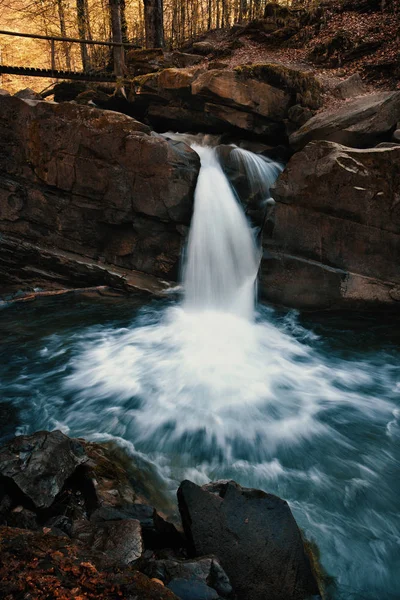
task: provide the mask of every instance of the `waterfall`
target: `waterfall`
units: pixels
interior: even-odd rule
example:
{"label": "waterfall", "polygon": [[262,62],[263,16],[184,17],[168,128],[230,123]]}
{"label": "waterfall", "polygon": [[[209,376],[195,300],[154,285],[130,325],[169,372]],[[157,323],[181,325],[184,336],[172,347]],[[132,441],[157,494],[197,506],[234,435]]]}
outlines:
{"label": "waterfall", "polygon": [[251,320],[254,310],[255,286],[259,262],[259,256],[252,231],[241,207],[220,165],[214,148],[191,143],[192,147],[199,155],[201,160],[201,167],[196,188],[194,210],[189,236],[186,262],[184,269],[185,308],[192,311],[207,310],[221,310]]}
{"label": "waterfall", "polygon": [[270,193],[270,189],[283,169],[282,165],[268,158],[238,147],[236,147],[231,154],[233,161],[237,166],[238,170],[243,169],[247,177],[252,196],[257,197],[264,203],[273,202]]}

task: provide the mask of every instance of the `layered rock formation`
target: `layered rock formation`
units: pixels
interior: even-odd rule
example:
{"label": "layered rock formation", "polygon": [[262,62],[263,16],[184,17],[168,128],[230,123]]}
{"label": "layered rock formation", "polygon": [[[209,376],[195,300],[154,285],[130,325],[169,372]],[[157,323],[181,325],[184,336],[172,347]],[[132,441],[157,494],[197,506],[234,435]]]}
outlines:
{"label": "layered rock formation", "polygon": [[[2,281],[55,280],[59,277],[63,284],[88,285],[88,278],[92,284],[100,284],[112,279],[122,287],[128,284],[119,270],[141,271],[154,276],[169,279],[176,278],[183,234],[191,218],[193,195],[199,168],[198,155],[184,144],[167,140],[151,132],[147,126],[125,115],[72,104],[26,101],[13,97],[1,96],[0,101],[0,231],[2,238],[0,249],[0,269]],[[15,251],[20,243],[24,249],[20,256]]]}
{"label": "layered rock formation", "polygon": [[265,248],[261,271],[261,286],[264,297],[276,303],[303,308],[371,307],[396,305],[400,299],[400,174],[399,170],[400,146],[364,150],[348,148],[332,142],[311,142],[302,152],[294,155],[272,190],[276,203],[273,230],[265,240]]}

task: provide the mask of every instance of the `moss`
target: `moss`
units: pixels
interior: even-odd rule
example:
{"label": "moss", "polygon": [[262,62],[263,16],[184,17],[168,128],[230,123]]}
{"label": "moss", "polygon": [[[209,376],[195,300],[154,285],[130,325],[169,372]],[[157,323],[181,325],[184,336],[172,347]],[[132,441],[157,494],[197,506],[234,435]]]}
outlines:
{"label": "moss", "polygon": [[287,91],[295,96],[295,102],[312,109],[318,109],[322,104],[322,96],[323,88],[313,74],[295,69],[290,68],[283,65],[269,63],[271,64],[261,64],[243,65],[239,66],[234,69],[240,79],[256,79]]}
{"label": "moss", "polygon": [[305,551],[310,562],[312,571],[319,588],[320,594],[323,600],[328,600],[329,596],[329,591],[334,584],[333,578],[326,573],[321,564],[320,559],[320,550],[316,543],[305,538],[304,533],[301,531]]}

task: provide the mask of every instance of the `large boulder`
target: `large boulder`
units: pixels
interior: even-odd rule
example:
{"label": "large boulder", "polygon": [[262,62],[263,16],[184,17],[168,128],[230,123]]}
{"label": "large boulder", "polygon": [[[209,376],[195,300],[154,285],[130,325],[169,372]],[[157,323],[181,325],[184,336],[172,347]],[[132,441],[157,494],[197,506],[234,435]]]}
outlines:
{"label": "large boulder", "polygon": [[239,110],[243,110],[276,120],[283,119],[289,106],[289,96],[284,91],[257,79],[252,80],[251,85],[235,71],[217,70],[211,70],[199,75],[192,85],[192,92],[193,96],[200,96],[219,104],[231,106]]}
{"label": "large boulder", "polygon": [[185,531],[189,541],[193,555],[215,554],[218,558],[240,600],[300,600],[319,593],[317,584],[311,569],[308,557],[304,549],[302,537],[287,503],[276,496],[257,490],[243,488],[233,481],[215,483],[200,487],[189,481],[184,481],[178,491],[179,506]]}
{"label": "large boulder", "polygon": [[265,249],[261,272],[261,290],[264,297],[272,301],[302,308],[323,308],[396,306],[399,300],[400,280],[400,176],[399,167],[400,145],[366,150],[348,148],[332,142],[311,142],[302,152],[294,155],[271,191],[276,201],[273,230],[264,240]]}
{"label": "large boulder", "polygon": [[357,148],[365,148],[373,146],[383,141],[389,141],[397,123],[400,119],[400,91],[396,92],[382,92],[366,95],[344,104],[338,109],[332,109],[319,113],[306,122],[301,128],[290,136],[290,145],[296,150],[303,148],[307,143],[313,140],[326,140]]}
{"label": "large boulder", "polygon": [[[5,237],[40,245],[47,250],[68,252],[128,270],[136,270],[167,279],[176,279],[182,239],[180,228],[190,222],[193,198],[200,162],[196,153],[183,143],[168,140],[151,132],[147,126],[125,115],[74,104],[26,101],[13,97],[0,97],[0,231]],[[73,269],[66,274],[74,283]],[[58,264],[54,263],[54,273],[59,270]]]}
{"label": "large boulder", "polygon": [[25,497],[37,508],[47,508],[52,504],[67,480],[75,471],[78,466],[86,462],[88,458],[82,445],[78,440],[72,440],[59,431],[50,432],[42,431],[30,436],[19,436],[0,449],[0,478],[10,479]]}

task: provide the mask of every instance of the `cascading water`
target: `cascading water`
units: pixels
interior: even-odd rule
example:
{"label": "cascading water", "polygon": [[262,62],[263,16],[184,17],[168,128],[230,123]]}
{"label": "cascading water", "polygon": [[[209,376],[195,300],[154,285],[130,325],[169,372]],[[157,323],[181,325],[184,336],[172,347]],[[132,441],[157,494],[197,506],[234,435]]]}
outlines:
{"label": "cascading water", "polygon": [[231,154],[231,156],[238,169],[243,168],[246,173],[252,195],[259,197],[262,203],[266,203],[271,201],[270,189],[283,169],[282,165],[268,158],[238,147],[235,147]]}
{"label": "cascading water", "polygon": [[[76,300],[77,305],[66,304],[64,321],[58,305],[49,305],[7,309],[0,314],[0,324],[8,342],[0,359],[0,393],[2,402],[19,412],[19,433],[58,428],[73,436],[118,440],[136,459],[140,455],[157,467],[173,497],[180,480],[187,478],[202,483],[210,479],[234,478],[243,485],[260,487],[287,499],[306,535],[318,542],[324,567],[338,582],[335,600],[397,598],[400,585],[398,499],[399,495],[400,375],[398,341],[384,343],[383,336],[394,335],[394,327],[383,330],[381,321],[374,335],[368,321],[332,324],[320,326],[316,320],[259,306],[253,316],[254,288],[259,256],[248,224],[211,148],[197,147],[202,160],[184,278],[185,296],[182,303],[171,299],[142,307],[133,317],[132,301],[101,307]],[[238,149],[232,150],[251,179],[250,185],[261,198],[269,199],[269,188],[280,167]],[[199,146],[199,138],[183,140]]]}
{"label": "cascading water", "polygon": [[194,212],[189,236],[187,258],[184,275],[185,308],[195,311],[214,309],[222,310],[248,319],[252,317],[254,308],[255,286],[259,261],[259,257],[251,230],[244,214],[220,165],[214,148],[192,144],[202,160],[195,195]]}

